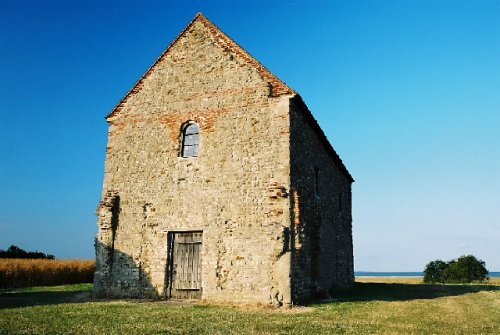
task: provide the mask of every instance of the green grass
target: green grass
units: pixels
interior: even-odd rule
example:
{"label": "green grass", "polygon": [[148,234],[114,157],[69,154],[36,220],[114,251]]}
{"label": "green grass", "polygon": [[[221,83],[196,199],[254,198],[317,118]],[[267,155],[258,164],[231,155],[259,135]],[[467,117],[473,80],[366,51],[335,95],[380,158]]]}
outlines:
{"label": "green grass", "polygon": [[[84,283],[86,284],[79,284],[55,286],[6,289],[0,290],[0,316],[1,316],[4,308],[12,308],[27,307],[41,305],[50,305],[74,302],[80,302],[92,299],[92,284]],[[3,328],[0,326],[0,335]],[[2,324],[0,320],[0,325]]]}
{"label": "green grass", "polygon": [[40,292],[68,292],[81,291],[85,291],[90,292],[93,288],[93,284],[89,283],[81,283],[79,284],[64,285],[54,286],[46,286],[28,287],[20,288],[4,289],[0,289],[0,295],[9,294],[19,293]]}
{"label": "green grass", "polygon": [[314,304],[307,307],[274,310],[269,308],[202,305],[173,305],[165,302],[125,301],[91,301],[91,285],[79,285],[0,291],[0,334],[216,334],[500,334],[500,286],[494,285],[434,285],[391,283],[359,283],[351,290],[337,294],[334,301]]}

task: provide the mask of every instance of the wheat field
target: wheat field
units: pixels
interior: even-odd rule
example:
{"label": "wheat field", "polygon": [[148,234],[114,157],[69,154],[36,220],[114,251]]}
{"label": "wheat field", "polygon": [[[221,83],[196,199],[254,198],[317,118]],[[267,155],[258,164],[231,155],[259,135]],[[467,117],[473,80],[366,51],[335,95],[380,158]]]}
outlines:
{"label": "wheat field", "polygon": [[91,260],[61,260],[39,259],[0,259],[0,288],[11,288],[37,286],[47,286],[67,284],[86,283],[92,282],[95,269],[95,261]]}

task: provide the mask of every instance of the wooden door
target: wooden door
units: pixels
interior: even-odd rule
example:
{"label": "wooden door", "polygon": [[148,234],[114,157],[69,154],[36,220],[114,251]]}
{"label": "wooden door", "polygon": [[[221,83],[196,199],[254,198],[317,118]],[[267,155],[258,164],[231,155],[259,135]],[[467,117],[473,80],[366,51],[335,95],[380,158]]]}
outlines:
{"label": "wooden door", "polygon": [[202,289],[201,284],[201,258],[202,236],[202,232],[177,232],[171,234],[169,243],[170,249],[170,254],[171,266],[169,270],[170,274],[170,297],[177,299],[197,299],[201,298]]}

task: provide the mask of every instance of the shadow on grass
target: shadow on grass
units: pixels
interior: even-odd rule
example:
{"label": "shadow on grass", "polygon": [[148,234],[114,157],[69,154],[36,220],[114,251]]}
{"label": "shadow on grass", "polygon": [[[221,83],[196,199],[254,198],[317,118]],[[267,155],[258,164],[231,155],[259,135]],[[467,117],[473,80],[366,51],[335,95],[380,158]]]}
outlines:
{"label": "shadow on grass", "polygon": [[454,285],[410,284],[376,283],[355,283],[353,287],[347,290],[335,292],[333,296],[332,302],[345,302],[368,301],[405,301],[419,299],[433,299],[443,297],[464,295],[470,293],[477,293],[483,291],[496,291],[500,290],[500,286],[488,285]]}
{"label": "shadow on grass", "polygon": [[47,305],[70,303],[79,303],[89,301],[94,301],[91,288],[86,290],[72,291],[66,292],[56,291],[26,292],[0,292],[0,309],[5,308],[15,308],[32,306]]}
{"label": "shadow on grass", "polygon": [[[326,301],[315,301],[311,304],[326,303],[347,302],[382,301],[406,301],[418,299],[433,299],[442,297],[455,296],[486,291],[500,291],[500,286],[488,285],[438,285],[416,284],[362,283],[356,283],[351,289],[335,292],[333,299]],[[57,291],[47,288],[47,291],[0,291],[0,309],[5,308],[15,308],[33,306],[88,302],[93,301],[105,301],[103,300],[96,300],[93,296],[91,288],[72,291]]]}

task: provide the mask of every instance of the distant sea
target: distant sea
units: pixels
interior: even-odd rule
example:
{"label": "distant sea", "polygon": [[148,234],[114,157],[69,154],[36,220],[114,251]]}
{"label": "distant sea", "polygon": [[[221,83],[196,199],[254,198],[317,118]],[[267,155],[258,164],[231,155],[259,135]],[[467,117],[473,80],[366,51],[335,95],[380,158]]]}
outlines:
{"label": "distant sea", "polygon": [[[408,277],[423,276],[423,272],[380,272],[360,271],[356,271],[354,276],[362,276],[383,277]],[[500,277],[500,272],[489,272],[489,277]]]}

